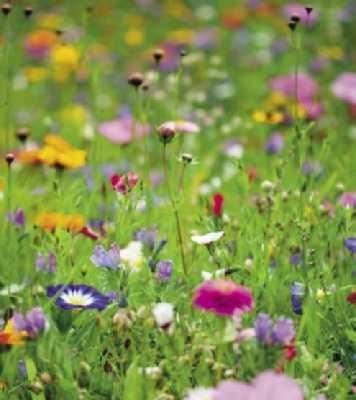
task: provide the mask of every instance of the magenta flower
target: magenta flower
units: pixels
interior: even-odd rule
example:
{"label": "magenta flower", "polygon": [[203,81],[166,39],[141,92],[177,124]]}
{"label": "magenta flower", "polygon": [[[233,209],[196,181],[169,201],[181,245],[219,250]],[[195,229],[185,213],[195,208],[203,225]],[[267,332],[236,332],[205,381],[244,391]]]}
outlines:
{"label": "magenta flower", "polygon": [[130,191],[137,185],[138,181],[138,175],[133,172],[128,172],[128,173],[121,175],[114,174],[111,178],[111,183],[114,190],[121,194],[126,195]]}
{"label": "magenta flower", "polygon": [[339,203],[344,207],[356,208],[356,192],[346,192],[342,194],[339,200]]}
{"label": "magenta flower", "polygon": [[356,105],[356,73],[346,72],[338,76],[338,78],[332,83],[331,88],[332,93],[337,97],[352,105]]}
{"label": "magenta flower", "polygon": [[226,381],[219,384],[216,389],[212,400],[227,400],[234,399],[255,400],[303,400],[303,393],[301,388],[294,380],[283,374],[279,374],[272,371],[265,371],[257,376],[251,384],[235,381]]}
{"label": "magenta flower", "polygon": [[129,115],[125,115],[117,119],[100,124],[98,129],[100,134],[108,139],[112,142],[116,144],[124,145],[129,143],[136,139],[141,138],[150,133],[150,126],[137,123],[134,124],[133,118]]}
{"label": "magenta flower", "polygon": [[196,290],[193,300],[193,304],[196,308],[214,313],[218,315],[223,315],[232,316],[236,311],[241,312],[249,311],[253,309],[254,305],[253,297],[250,289],[237,284],[230,280],[208,280],[201,284]]}
{"label": "magenta flower", "polygon": [[[311,76],[305,73],[299,73],[297,81],[298,81],[298,100],[303,103],[312,99],[318,92],[319,88],[317,84]],[[272,79],[269,84],[272,89],[279,92],[283,93],[287,98],[293,98],[295,89],[295,79],[294,74],[287,74],[278,76]]]}

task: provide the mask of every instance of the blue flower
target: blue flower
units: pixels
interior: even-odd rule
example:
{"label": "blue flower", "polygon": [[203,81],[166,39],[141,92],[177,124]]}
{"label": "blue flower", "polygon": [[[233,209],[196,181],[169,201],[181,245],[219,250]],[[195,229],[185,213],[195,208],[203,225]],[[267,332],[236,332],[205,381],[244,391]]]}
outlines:
{"label": "blue flower", "polygon": [[344,244],[344,246],[351,252],[349,253],[355,254],[356,252],[356,237],[352,237],[345,239]]}
{"label": "blue flower", "polygon": [[303,313],[302,306],[303,298],[305,293],[305,289],[303,284],[298,282],[294,282],[291,287],[291,301],[293,310],[297,315],[301,315]]}
{"label": "blue flower", "polygon": [[97,290],[93,287],[87,285],[77,284],[66,285],[68,286],[63,285],[49,286],[47,289],[47,297],[53,297],[58,294],[58,296],[55,301],[56,305],[63,309],[68,310],[93,309],[102,310],[112,301],[110,297],[102,294]]}
{"label": "blue flower", "polygon": [[101,245],[95,246],[93,254],[90,259],[97,267],[102,267],[112,269],[116,269],[119,267],[120,255],[120,249],[116,244],[112,244],[109,250],[105,250],[105,248]]}
{"label": "blue flower", "polygon": [[169,281],[170,277],[171,279],[173,262],[170,260],[160,260],[156,265],[156,278],[160,281],[164,282]]}

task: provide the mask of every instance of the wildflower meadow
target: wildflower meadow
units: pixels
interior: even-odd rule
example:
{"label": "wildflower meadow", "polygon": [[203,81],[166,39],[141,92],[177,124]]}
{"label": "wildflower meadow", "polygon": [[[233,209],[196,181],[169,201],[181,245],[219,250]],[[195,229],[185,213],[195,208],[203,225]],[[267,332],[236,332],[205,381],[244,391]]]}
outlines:
{"label": "wildflower meadow", "polygon": [[0,400],[341,400],[356,399],[356,286],[355,282],[356,250],[356,3],[352,0],[316,1],[248,0],[13,0],[0,3]]}

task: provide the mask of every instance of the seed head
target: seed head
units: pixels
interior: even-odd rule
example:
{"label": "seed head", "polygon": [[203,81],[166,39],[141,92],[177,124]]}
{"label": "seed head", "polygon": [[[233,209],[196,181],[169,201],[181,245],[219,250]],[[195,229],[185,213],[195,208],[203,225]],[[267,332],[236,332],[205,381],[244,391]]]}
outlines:
{"label": "seed head", "polygon": [[16,135],[17,139],[23,143],[25,143],[28,138],[30,134],[29,129],[25,127],[20,127],[16,133]]}
{"label": "seed head", "polygon": [[12,153],[8,153],[7,155],[6,153],[5,159],[9,167],[10,167],[12,163],[13,163],[15,159],[15,155]]}
{"label": "seed head", "polygon": [[1,7],[2,13],[6,16],[11,12],[12,8],[11,4],[7,2],[5,4],[4,2],[2,6]]}
{"label": "seed head", "polygon": [[162,60],[164,58],[164,54],[165,54],[163,49],[159,48],[155,49],[153,53],[153,57],[156,63],[159,64]]}
{"label": "seed head", "polygon": [[288,24],[288,26],[292,32],[295,31],[297,24],[296,22],[290,21]]}
{"label": "seed head", "polygon": [[308,5],[308,6],[305,7],[305,9],[308,15],[310,15],[313,10],[313,7]]}
{"label": "seed head", "polygon": [[183,48],[180,52],[180,55],[182,58],[186,56],[187,55],[187,51],[184,49]]}
{"label": "seed head", "polygon": [[192,162],[193,158],[193,156],[191,154],[187,153],[183,153],[181,156],[182,161],[187,164],[190,164]]}
{"label": "seed head", "polygon": [[128,79],[128,83],[136,88],[137,88],[142,85],[143,81],[144,81],[143,77],[141,73],[136,72],[131,74]]}
{"label": "seed head", "polygon": [[30,6],[28,6],[24,8],[24,14],[26,18],[27,16],[27,18],[31,16],[33,13],[33,8]]}

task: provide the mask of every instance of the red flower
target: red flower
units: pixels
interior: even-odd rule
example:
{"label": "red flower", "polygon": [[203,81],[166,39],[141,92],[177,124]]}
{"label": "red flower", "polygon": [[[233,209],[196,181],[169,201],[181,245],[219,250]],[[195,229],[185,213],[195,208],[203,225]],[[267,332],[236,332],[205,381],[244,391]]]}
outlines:
{"label": "red flower", "polygon": [[92,230],[89,226],[84,226],[81,231],[81,233],[90,238],[94,240],[95,240],[99,239],[100,235],[96,232]]}
{"label": "red flower", "polygon": [[295,346],[294,344],[290,344],[290,345],[284,347],[284,354],[285,358],[289,361],[293,360],[296,356],[297,355],[297,351]]}
{"label": "red flower", "polygon": [[222,194],[218,193],[214,195],[213,202],[213,212],[216,217],[219,218],[222,216],[224,200],[224,196]]}
{"label": "red flower", "polygon": [[356,291],[352,292],[347,298],[347,300],[350,304],[354,304],[352,305],[356,304]]}

